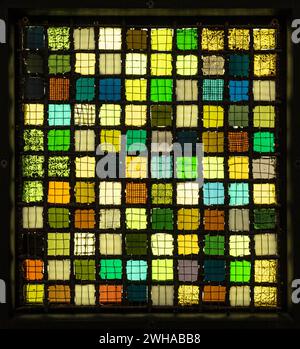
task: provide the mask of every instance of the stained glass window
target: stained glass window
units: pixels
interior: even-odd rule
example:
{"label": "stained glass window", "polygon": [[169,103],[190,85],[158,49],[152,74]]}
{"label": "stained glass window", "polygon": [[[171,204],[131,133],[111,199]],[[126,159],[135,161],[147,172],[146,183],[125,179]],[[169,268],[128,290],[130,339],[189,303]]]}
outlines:
{"label": "stained glass window", "polygon": [[21,107],[18,113],[19,171],[18,202],[18,233],[20,282],[19,305],[53,307],[64,306],[155,308],[192,308],[196,311],[225,310],[232,308],[280,308],[279,208],[280,200],[278,151],[281,143],[276,130],[279,126],[281,97],[278,80],[280,65],[279,29],[277,25],[238,25],[233,22],[223,25],[189,24],[134,25],[126,21],[121,25],[27,25],[22,28],[20,54],[22,81],[20,92]]}

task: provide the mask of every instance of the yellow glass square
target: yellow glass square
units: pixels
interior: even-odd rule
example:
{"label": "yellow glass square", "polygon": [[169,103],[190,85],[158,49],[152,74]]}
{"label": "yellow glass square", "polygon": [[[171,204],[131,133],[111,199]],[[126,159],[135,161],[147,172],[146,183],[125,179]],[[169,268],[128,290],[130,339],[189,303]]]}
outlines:
{"label": "yellow glass square", "polygon": [[76,202],[80,203],[84,203],[89,204],[95,202],[95,185],[94,183],[84,182],[77,182],[75,186],[75,194]]}
{"label": "yellow glass square", "polygon": [[204,105],[203,108],[203,125],[205,128],[218,127],[222,127],[223,125],[224,115],[224,111],[223,107],[219,106],[209,105]]}
{"label": "yellow glass square", "polygon": [[222,50],[224,49],[224,31],[222,30],[212,30],[207,28],[203,28],[202,33],[202,49],[211,51]]}
{"label": "yellow glass square", "polygon": [[94,157],[84,156],[86,157],[78,157],[75,159],[76,177],[81,178],[90,178],[95,177],[95,168],[96,162]]}
{"label": "yellow glass square", "polygon": [[228,38],[228,48],[232,50],[249,50],[250,38],[249,29],[243,29],[231,28],[233,29],[229,29]]}
{"label": "yellow glass square", "polygon": [[65,256],[70,254],[70,233],[59,233],[55,232],[53,233],[48,233],[47,238],[47,255],[50,256]]}
{"label": "yellow glass square", "polygon": [[147,170],[148,172],[147,165],[147,157],[137,156],[127,156],[126,159],[126,178],[147,178]]}
{"label": "yellow glass square", "polygon": [[152,50],[163,51],[172,51],[172,47],[173,29],[162,28],[160,29],[151,29],[151,46]]}
{"label": "yellow glass square", "polygon": [[44,295],[44,285],[40,284],[28,284],[24,286],[24,294],[25,302],[28,303],[43,303]]}
{"label": "yellow glass square", "polygon": [[197,230],[199,227],[200,215],[199,210],[195,208],[189,209],[182,208],[178,210],[177,222],[178,230]]}
{"label": "yellow glass square", "polygon": [[153,280],[162,281],[173,280],[173,260],[171,259],[156,259],[152,260],[152,278]]}
{"label": "yellow glass square", "polygon": [[256,259],[254,268],[255,272],[255,282],[264,282],[273,283],[277,281],[277,271],[278,269],[277,260],[257,260]]}
{"label": "yellow glass square", "polygon": [[127,229],[138,230],[142,230],[147,228],[147,218],[146,209],[142,208],[127,208],[126,211],[126,227]]}
{"label": "yellow glass square", "polygon": [[271,50],[276,48],[276,31],[277,30],[273,29],[261,28],[263,29],[253,29],[253,42],[254,50]]}
{"label": "yellow glass square", "polygon": [[178,304],[182,306],[193,305],[195,304],[199,304],[199,288],[198,286],[190,285],[180,285],[178,289]]}
{"label": "yellow glass square", "polygon": [[276,54],[255,54],[254,57],[254,75],[257,76],[275,76],[276,74],[276,61],[277,57]]}
{"label": "yellow glass square", "polygon": [[119,130],[101,130],[100,136],[101,150],[103,151],[114,152],[118,152],[120,151],[121,141],[121,131]]}
{"label": "yellow glass square", "polygon": [[268,205],[277,203],[276,202],[276,197],[275,184],[267,183],[263,184],[254,184],[253,187],[253,194],[254,204],[266,204]]}
{"label": "yellow glass square", "polygon": [[126,105],[125,110],[125,124],[128,126],[142,126],[146,124],[147,110],[147,106],[145,105]]}
{"label": "yellow glass square", "polygon": [[172,54],[158,53],[156,54],[151,54],[151,75],[157,76],[161,76],[172,75]]}
{"label": "yellow glass square", "polygon": [[188,234],[186,235],[178,235],[178,254],[188,255],[191,254],[197,254],[199,253],[198,236],[195,234]]}
{"label": "yellow glass square", "polygon": [[231,156],[233,157],[229,157],[228,163],[229,171],[229,178],[232,179],[248,179],[249,177],[249,158],[246,156]]}
{"label": "yellow glass square", "polygon": [[203,164],[204,178],[209,179],[213,179],[218,178],[223,179],[224,177],[224,158],[222,157],[204,157],[203,162]]}
{"label": "yellow glass square", "polygon": [[146,101],[147,84],[147,80],[145,79],[126,79],[125,82],[125,86],[126,100],[129,101]]}
{"label": "yellow glass square", "polygon": [[276,307],[277,305],[277,289],[276,287],[256,286],[254,288],[254,305],[258,307]]}
{"label": "yellow glass square", "polygon": [[275,107],[273,106],[255,106],[253,110],[253,121],[254,127],[264,127],[271,128],[275,127]]}
{"label": "yellow glass square", "polygon": [[95,54],[91,53],[76,53],[75,56],[76,63],[75,64],[75,72],[82,75],[94,75],[95,73],[95,68],[96,58]]}
{"label": "yellow glass square", "polygon": [[44,119],[44,105],[42,104],[24,104],[23,106],[24,120],[24,124],[27,125],[43,125]]}

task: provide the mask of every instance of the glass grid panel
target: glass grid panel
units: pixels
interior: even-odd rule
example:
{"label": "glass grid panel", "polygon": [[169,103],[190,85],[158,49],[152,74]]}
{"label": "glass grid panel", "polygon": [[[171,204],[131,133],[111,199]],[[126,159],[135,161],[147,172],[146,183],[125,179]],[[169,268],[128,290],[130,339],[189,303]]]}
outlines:
{"label": "glass grid panel", "polygon": [[[133,25],[129,23],[121,25],[31,25],[22,27],[20,53],[22,81],[19,132],[18,242],[19,246],[20,293],[19,305],[53,307],[57,305],[92,307],[103,309],[113,307],[179,309],[191,308],[197,311],[240,309],[276,309],[280,307],[279,203],[279,157],[280,142],[278,138],[280,94],[278,79],[280,51],[278,25],[203,25]],[[116,165],[117,174],[122,167],[124,177],[106,178],[107,166],[102,165],[107,157]],[[174,144],[190,145],[191,154],[178,156]],[[200,187],[197,182],[200,161],[203,165],[204,184]],[[205,156],[199,157],[196,148],[197,143],[202,143]]]}

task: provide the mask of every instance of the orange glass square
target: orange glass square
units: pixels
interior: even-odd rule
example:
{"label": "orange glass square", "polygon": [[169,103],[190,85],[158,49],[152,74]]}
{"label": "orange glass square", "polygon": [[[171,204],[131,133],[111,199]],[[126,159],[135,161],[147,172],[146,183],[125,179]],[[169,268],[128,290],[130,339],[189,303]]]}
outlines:
{"label": "orange glass square", "polygon": [[48,299],[50,303],[70,303],[70,297],[71,299],[70,292],[70,287],[67,285],[52,285],[48,287]]}
{"label": "orange glass square", "polygon": [[43,278],[43,268],[44,264],[42,260],[38,260],[26,259],[25,261],[24,259],[23,265],[24,275],[25,279],[30,280],[42,280]]}
{"label": "orange glass square", "polygon": [[229,151],[232,152],[247,152],[249,147],[248,134],[247,132],[229,132],[228,137],[228,141]]}
{"label": "orange glass square", "polygon": [[226,292],[226,287],[222,286],[204,286],[203,293],[203,299],[201,299],[205,302],[225,302]]}
{"label": "orange glass square", "polygon": [[50,78],[49,87],[49,98],[50,100],[63,101],[69,100],[69,91],[70,83],[69,79],[63,78]]}
{"label": "orange glass square", "polygon": [[48,187],[48,203],[59,204],[68,204],[70,201],[70,187],[69,182],[62,182],[50,181]]}
{"label": "orange glass square", "polygon": [[126,203],[131,204],[146,204],[147,198],[147,190],[146,183],[127,183],[126,186]]}
{"label": "orange glass square", "polygon": [[100,304],[103,303],[121,303],[122,301],[122,285],[100,285],[99,296],[99,300]]}
{"label": "orange glass square", "polygon": [[75,228],[84,229],[94,228],[95,226],[95,214],[94,210],[90,209],[91,210],[81,210],[77,209],[79,210],[75,210]]}
{"label": "orange glass square", "polygon": [[206,230],[219,231],[224,230],[224,211],[222,210],[205,210],[204,215],[204,229]]}

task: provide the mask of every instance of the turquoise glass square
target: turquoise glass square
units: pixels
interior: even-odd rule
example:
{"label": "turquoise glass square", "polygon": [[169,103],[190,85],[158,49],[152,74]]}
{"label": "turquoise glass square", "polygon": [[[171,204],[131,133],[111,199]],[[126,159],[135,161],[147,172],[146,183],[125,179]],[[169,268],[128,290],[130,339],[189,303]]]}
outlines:
{"label": "turquoise glass square", "polygon": [[148,266],[146,261],[142,260],[128,260],[126,264],[126,272],[128,280],[135,281],[137,281],[146,280],[147,276],[147,270]]}

